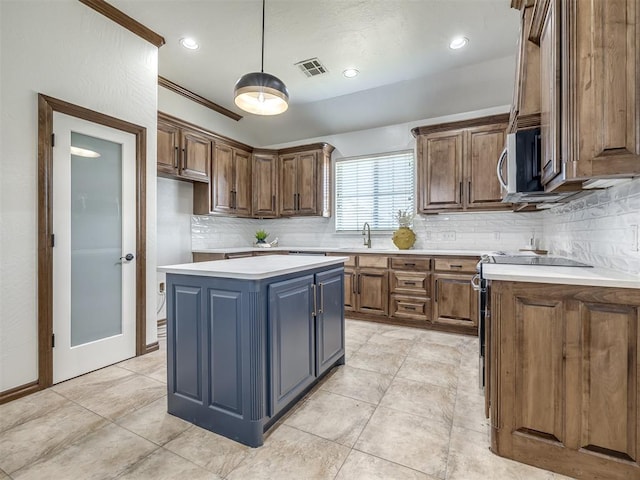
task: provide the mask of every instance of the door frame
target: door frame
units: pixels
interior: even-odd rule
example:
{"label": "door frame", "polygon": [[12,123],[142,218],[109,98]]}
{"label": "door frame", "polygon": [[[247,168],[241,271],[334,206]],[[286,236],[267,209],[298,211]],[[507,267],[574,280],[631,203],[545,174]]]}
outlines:
{"label": "door frame", "polygon": [[129,133],[135,135],[136,155],[136,194],[136,305],[135,312],[136,334],[136,357],[158,349],[158,342],[146,345],[146,154],[146,128],[42,94],[38,94],[38,281],[38,379],[32,391],[43,389],[53,385],[53,348],[52,344],[53,326],[53,257],[51,236],[53,225],[52,202],[53,178],[52,172],[53,164],[53,111],[58,112]]}

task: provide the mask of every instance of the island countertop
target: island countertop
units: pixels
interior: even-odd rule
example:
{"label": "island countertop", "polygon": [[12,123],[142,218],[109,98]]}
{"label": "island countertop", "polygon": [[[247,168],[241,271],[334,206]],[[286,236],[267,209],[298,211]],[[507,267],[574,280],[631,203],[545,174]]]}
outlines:
{"label": "island countertop", "polygon": [[270,255],[268,256],[261,256],[203,262],[163,266],[157,267],[158,271],[171,274],[192,275],[250,280],[259,280],[320,267],[343,264],[349,257],[335,256],[300,255],[291,256],[285,255]]}

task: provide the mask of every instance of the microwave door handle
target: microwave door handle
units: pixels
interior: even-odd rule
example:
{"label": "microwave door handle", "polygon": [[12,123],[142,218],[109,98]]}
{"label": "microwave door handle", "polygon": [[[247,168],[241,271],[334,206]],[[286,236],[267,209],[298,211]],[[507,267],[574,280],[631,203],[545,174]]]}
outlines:
{"label": "microwave door handle", "polygon": [[507,148],[505,148],[501,154],[499,160],[497,164],[497,170],[496,168],[497,177],[501,186],[506,190],[508,190],[507,184],[506,183],[502,176],[502,168],[505,160],[507,156]]}

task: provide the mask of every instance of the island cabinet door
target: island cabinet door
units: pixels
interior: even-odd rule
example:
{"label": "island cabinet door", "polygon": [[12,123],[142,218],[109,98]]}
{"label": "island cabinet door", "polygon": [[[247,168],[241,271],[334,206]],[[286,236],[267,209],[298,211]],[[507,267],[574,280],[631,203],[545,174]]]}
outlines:
{"label": "island cabinet door", "polygon": [[317,356],[317,375],[319,376],[336,362],[345,353],[344,344],[344,319],[343,298],[344,290],[343,283],[344,279],[343,268],[326,271],[316,275],[317,294],[316,311],[316,334]]}
{"label": "island cabinet door", "polygon": [[315,380],[315,339],[313,311],[314,307],[314,275],[305,276],[273,283],[269,285],[269,336],[271,351],[271,377],[272,381],[271,404],[271,415],[277,414],[280,410],[291,402]]}

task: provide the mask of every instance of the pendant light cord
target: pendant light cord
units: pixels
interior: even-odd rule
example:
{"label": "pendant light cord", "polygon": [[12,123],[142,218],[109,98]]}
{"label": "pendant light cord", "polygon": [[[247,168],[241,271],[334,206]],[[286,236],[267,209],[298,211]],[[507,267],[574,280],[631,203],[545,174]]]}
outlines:
{"label": "pendant light cord", "polygon": [[264,45],[265,25],[265,4],[266,0],[263,0],[262,23],[262,45],[261,66],[261,72],[264,73]]}

